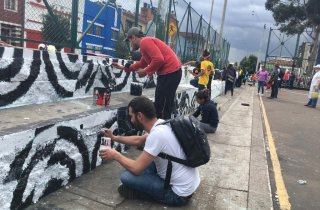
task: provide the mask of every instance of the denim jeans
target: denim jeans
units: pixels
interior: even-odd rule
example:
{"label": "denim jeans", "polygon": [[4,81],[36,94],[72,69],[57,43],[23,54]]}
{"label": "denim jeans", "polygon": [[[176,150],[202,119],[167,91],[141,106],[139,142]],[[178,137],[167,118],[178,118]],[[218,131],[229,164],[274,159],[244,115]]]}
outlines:
{"label": "denim jeans", "polygon": [[126,170],[122,173],[120,178],[123,185],[133,189],[149,196],[153,199],[159,202],[172,206],[181,206],[187,204],[188,200],[184,198],[179,196],[173,192],[171,188],[167,190],[164,187],[164,180],[158,176],[155,164],[153,163],[144,170],[141,174],[137,176]]}
{"label": "denim jeans", "polygon": [[260,87],[262,89],[261,92],[263,95],[264,93],[264,91],[265,81],[258,81],[258,94],[260,91]]}
{"label": "denim jeans", "polygon": [[192,79],[191,81],[190,79],[190,84],[195,87],[198,88],[198,91],[202,90],[206,88],[206,86],[198,83],[198,79]]}
{"label": "denim jeans", "polygon": [[317,104],[318,98],[310,98],[307,104],[307,106],[309,106],[315,108]]}

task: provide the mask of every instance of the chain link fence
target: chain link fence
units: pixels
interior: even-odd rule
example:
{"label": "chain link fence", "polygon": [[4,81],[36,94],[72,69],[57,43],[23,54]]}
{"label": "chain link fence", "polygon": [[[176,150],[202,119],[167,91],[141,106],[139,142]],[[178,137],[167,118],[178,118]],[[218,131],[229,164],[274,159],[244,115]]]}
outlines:
{"label": "chain link fence", "polygon": [[208,49],[213,56],[214,63],[219,67],[226,65],[230,48],[230,44],[218,34],[198,12],[192,8],[190,3],[188,3],[184,0],[137,0],[133,1],[121,0],[27,0],[20,1],[15,0],[5,0],[0,2],[0,38],[3,44],[31,48],[53,50],[62,50],[66,52],[73,52],[85,54],[92,54],[107,55],[122,58],[127,58],[130,54],[130,49],[129,44],[124,42],[125,35],[129,28],[133,26],[137,26],[148,36],[154,36],[164,41],[173,49],[183,62],[198,59],[201,53],[204,49]]}

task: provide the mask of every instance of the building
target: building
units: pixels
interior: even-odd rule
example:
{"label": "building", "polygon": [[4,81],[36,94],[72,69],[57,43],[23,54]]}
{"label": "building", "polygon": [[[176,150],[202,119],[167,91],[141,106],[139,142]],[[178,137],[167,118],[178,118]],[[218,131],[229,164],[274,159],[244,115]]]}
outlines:
{"label": "building", "polygon": [[[114,49],[120,30],[120,23],[122,15],[122,9],[119,5],[117,10],[113,5],[108,5],[101,15],[96,21],[93,26],[84,37],[82,41],[82,54],[89,53],[95,53],[104,54],[108,55],[115,56],[115,49]],[[83,29],[86,30],[103,6],[105,2],[104,0],[98,1],[89,0],[85,0],[85,7],[83,19]]]}
{"label": "building", "polygon": [[[1,36],[5,36],[19,38],[23,38],[23,35],[22,30],[24,26],[24,7],[25,1],[23,0],[1,0],[0,3],[0,34]],[[22,41],[20,40],[10,39],[3,37],[1,37],[1,41],[14,46],[22,46]]]}
{"label": "building", "polygon": [[297,66],[302,68],[303,73],[305,73],[307,71],[308,67],[308,60],[311,54],[312,47],[312,43],[304,42],[303,42],[299,48],[299,58],[300,58],[298,62],[296,63],[298,64]]}
{"label": "building", "polygon": [[[25,7],[25,17],[24,21],[25,23],[24,38],[31,40],[44,41],[48,41],[43,39],[42,33],[43,23],[43,16],[47,14],[48,10],[42,0],[26,0]],[[71,19],[72,5],[72,1],[50,0],[49,2],[55,14],[63,16]],[[78,11],[78,16],[77,37],[79,38],[82,33],[83,18],[84,8],[84,0],[79,0]],[[37,48],[40,43],[31,42],[27,42],[25,47],[30,48]],[[69,49],[64,51],[69,52]]]}
{"label": "building", "polygon": [[[123,10],[123,11],[122,15],[121,20],[124,30],[125,33],[132,27],[135,25],[135,13],[131,13],[133,12],[127,10]],[[140,16],[139,19],[138,23],[138,27],[144,32],[146,32],[148,23],[145,19]],[[123,33],[122,29],[121,32],[122,33]]]}

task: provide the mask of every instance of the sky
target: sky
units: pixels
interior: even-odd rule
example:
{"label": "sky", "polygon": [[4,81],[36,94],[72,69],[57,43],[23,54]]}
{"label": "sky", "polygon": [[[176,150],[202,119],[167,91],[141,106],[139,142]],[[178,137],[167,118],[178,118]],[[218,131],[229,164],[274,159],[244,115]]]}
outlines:
{"label": "sky", "polygon": [[[265,0],[228,0],[225,19],[223,36],[230,43],[231,47],[229,57],[230,62],[240,61],[243,57],[250,54],[259,55],[259,60],[264,59],[270,27],[274,28],[274,20],[271,13],[265,9]],[[222,18],[224,0],[214,0],[212,22],[213,28],[219,32]],[[205,19],[209,21],[212,0],[191,0],[191,6],[196,10],[201,12],[205,18]],[[264,29],[264,25],[266,25],[266,29]]]}

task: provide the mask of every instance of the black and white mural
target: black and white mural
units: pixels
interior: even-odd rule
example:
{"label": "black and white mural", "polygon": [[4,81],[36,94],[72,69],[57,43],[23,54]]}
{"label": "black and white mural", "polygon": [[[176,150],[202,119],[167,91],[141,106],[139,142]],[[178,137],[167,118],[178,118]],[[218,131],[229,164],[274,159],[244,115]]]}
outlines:
{"label": "black and white mural", "polygon": [[[136,73],[127,73],[121,70],[111,68],[112,59],[105,60],[97,58],[73,54],[67,54],[56,52],[41,51],[35,50],[16,48],[0,47],[0,109],[9,107],[48,102],[52,102],[69,98],[80,98],[92,96],[94,87],[104,87],[111,88],[112,91],[129,91],[131,82],[139,82],[143,84],[144,88],[148,88],[155,87],[155,77],[137,78]],[[118,59],[119,63],[124,64],[130,61]]]}
{"label": "black and white mural", "polygon": [[[99,132],[101,128],[108,128],[113,130],[114,134],[119,135],[141,135],[138,131],[134,130],[129,120],[127,107],[122,107],[117,109],[99,112],[72,120],[52,124],[34,129],[8,135],[0,136],[1,145],[0,150],[0,203],[1,209],[22,209],[31,204],[36,202],[42,197],[66,185],[77,177],[92,170],[102,163],[98,153],[101,135]],[[176,115],[186,114],[195,109],[194,90],[191,89],[184,92],[178,93],[175,100],[176,107]],[[113,144],[113,147],[119,151],[123,152],[127,149],[127,145]]]}

